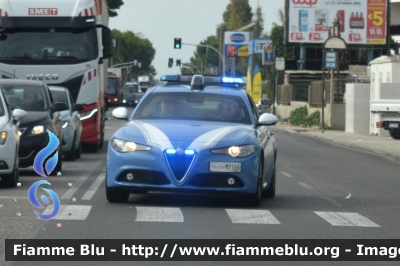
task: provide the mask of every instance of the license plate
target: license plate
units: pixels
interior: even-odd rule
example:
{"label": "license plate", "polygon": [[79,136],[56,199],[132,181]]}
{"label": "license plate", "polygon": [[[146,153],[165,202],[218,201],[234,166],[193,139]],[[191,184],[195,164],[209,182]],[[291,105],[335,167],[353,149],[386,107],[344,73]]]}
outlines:
{"label": "license plate", "polygon": [[389,128],[397,128],[398,126],[398,124],[396,123],[389,123]]}
{"label": "license plate", "polygon": [[222,162],[211,162],[210,165],[210,172],[241,172],[241,163]]}

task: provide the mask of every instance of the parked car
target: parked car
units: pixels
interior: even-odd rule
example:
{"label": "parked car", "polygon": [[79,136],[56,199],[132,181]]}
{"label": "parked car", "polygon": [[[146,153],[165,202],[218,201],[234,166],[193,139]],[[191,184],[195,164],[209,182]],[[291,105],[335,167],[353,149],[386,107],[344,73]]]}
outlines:
{"label": "parked car", "polygon": [[[65,103],[54,103],[47,85],[41,81],[10,79],[0,79],[0,87],[4,95],[12,110],[18,109],[22,109],[27,112],[27,116],[20,120],[19,130],[20,138],[20,143],[18,155],[19,157],[19,167],[28,167],[33,166],[34,160],[39,151],[46,147],[49,141],[48,129],[59,139],[58,154],[62,155],[62,144],[63,132],[60,111],[69,109]],[[55,174],[62,169],[62,156],[58,156],[58,162],[51,174]]]}
{"label": "parked car", "polygon": [[24,118],[27,114],[24,110],[18,109],[11,110],[3,95],[0,90],[0,179],[1,177],[0,185],[3,187],[15,187],[19,178],[18,155],[19,142],[18,127],[19,121]]}
{"label": "parked car", "polygon": [[50,91],[54,101],[64,103],[67,105],[68,109],[60,112],[62,123],[63,132],[62,151],[65,159],[71,161],[81,157],[81,144],[82,126],[80,118],[78,111],[83,110],[84,106],[81,104],[75,104],[71,95],[68,89],[64,87],[56,86],[49,86]]}
{"label": "parked car", "polygon": [[[146,93],[133,112],[128,122],[111,137],[108,145],[106,175],[106,197],[109,202],[127,202],[130,193],[142,194],[151,191],[202,193],[212,193],[240,195],[248,197],[252,206],[260,205],[262,197],[275,197],[277,145],[270,127],[278,122],[278,117],[268,113],[260,116],[251,98],[243,88],[243,80],[234,78],[224,79],[217,77],[205,77],[201,75],[189,76],[170,76],[161,77],[161,81],[167,81],[166,85],[155,87]],[[128,119],[128,110],[123,106],[113,110],[113,117],[121,119]]]}
{"label": "parked car", "polygon": [[131,106],[135,107],[145,93],[145,92],[140,91],[139,87],[137,83],[138,82],[128,82],[123,86],[122,91],[123,91],[122,98],[122,105],[127,106]]}
{"label": "parked car", "polygon": [[257,104],[256,103],[257,109],[258,109],[260,114],[267,113],[272,113],[272,101],[268,99],[262,98],[262,100],[261,98]]}

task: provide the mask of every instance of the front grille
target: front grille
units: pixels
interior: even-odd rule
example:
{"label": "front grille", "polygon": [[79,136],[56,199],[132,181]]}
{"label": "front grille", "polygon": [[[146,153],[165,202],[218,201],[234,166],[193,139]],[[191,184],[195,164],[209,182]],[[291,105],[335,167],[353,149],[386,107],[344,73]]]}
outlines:
{"label": "front grille", "polygon": [[[233,188],[244,187],[243,183],[240,179],[233,175],[229,174],[198,174],[193,177],[189,183],[189,185],[197,187],[201,187],[212,188],[212,187],[219,188],[225,187],[228,188]],[[235,182],[232,186],[228,184],[228,178],[232,178],[236,181]]]}
{"label": "front grille", "polygon": [[177,152],[173,154],[164,153],[169,167],[173,175],[175,180],[178,182],[182,182],[186,175],[195,157],[195,154],[185,154],[184,152],[178,153],[180,152]]}
{"label": "front grille", "polygon": [[[136,170],[126,170],[119,175],[117,179],[119,181],[135,183],[154,185],[163,185],[170,184],[170,183],[166,176],[162,173],[150,171]],[[127,176],[129,174],[133,175],[133,179],[128,181]]]}

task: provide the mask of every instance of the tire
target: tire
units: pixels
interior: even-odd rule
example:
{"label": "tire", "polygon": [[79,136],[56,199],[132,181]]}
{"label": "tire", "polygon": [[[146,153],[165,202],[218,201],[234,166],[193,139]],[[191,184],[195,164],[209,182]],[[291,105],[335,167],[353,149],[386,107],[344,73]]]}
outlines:
{"label": "tire", "polygon": [[104,138],[105,120],[104,121],[105,117],[105,112],[102,112],[102,116],[101,119],[102,119],[100,131],[100,138],[99,149],[102,149],[103,148]]}
{"label": "tire", "polygon": [[259,165],[258,174],[258,178],[257,183],[256,192],[250,196],[250,206],[255,207],[259,207],[261,203],[262,199],[262,162],[260,161]]}
{"label": "tire", "polygon": [[75,161],[76,157],[75,148],[76,134],[75,134],[73,139],[72,144],[71,150],[65,153],[65,159],[69,161]]}
{"label": "tire", "polygon": [[13,188],[17,186],[17,182],[19,178],[18,158],[18,153],[16,153],[16,160],[14,164],[14,168],[12,172],[12,173],[4,175],[1,176],[1,178],[0,185],[3,187],[9,187]]}
{"label": "tire", "polygon": [[93,153],[97,153],[99,150],[99,145],[97,144],[89,144],[85,143],[87,144],[82,144],[83,148],[86,152]]}
{"label": "tire", "polygon": [[78,147],[75,151],[75,156],[77,159],[81,158],[82,146],[81,141],[79,141],[79,143]]}
{"label": "tire", "polygon": [[396,140],[399,140],[400,138],[400,130],[389,130],[389,133],[392,138]]}
{"label": "tire", "polygon": [[124,203],[128,201],[130,193],[126,191],[116,188],[111,188],[107,187],[107,180],[106,183],[106,196],[107,200],[111,203]]}
{"label": "tire", "polygon": [[262,194],[263,197],[270,198],[274,198],[275,194],[276,186],[276,172],[275,165],[276,165],[274,162],[274,171],[272,176],[271,181],[269,188],[264,190]]}

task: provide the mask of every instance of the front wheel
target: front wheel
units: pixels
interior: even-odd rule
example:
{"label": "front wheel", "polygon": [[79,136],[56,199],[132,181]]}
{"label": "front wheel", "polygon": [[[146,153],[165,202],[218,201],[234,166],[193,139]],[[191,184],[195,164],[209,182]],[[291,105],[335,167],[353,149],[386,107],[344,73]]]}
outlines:
{"label": "front wheel", "polygon": [[262,166],[262,162],[260,161],[259,165],[257,181],[257,185],[255,193],[250,196],[250,204],[252,207],[256,207],[260,206],[262,198],[262,170],[263,172]]}
{"label": "front wheel", "polygon": [[19,178],[18,159],[17,152],[16,156],[16,160],[14,164],[14,168],[12,172],[10,174],[4,175],[1,176],[1,180],[0,185],[3,187],[15,187],[17,186],[17,182]]}
{"label": "front wheel", "polygon": [[400,130],[389,130],[389,133],[392,138],[396,140],[399,140],[400,138]]}
{"label": "front wheel", "polygon": [[107,200],[111,203],[124,203],[128,201],[130,193],[126,191],[116,188],[111,188],[107,186],[107,180],[106,182],[106,196]]}

